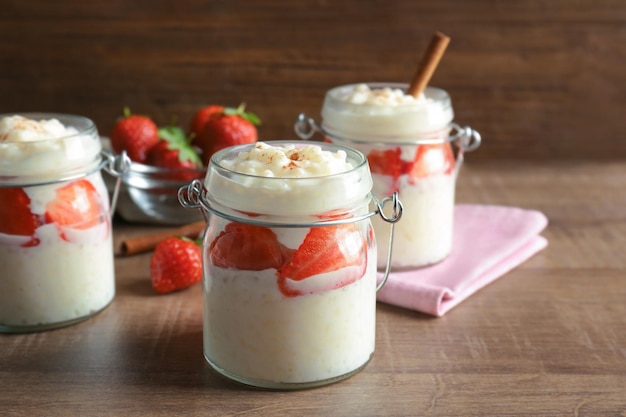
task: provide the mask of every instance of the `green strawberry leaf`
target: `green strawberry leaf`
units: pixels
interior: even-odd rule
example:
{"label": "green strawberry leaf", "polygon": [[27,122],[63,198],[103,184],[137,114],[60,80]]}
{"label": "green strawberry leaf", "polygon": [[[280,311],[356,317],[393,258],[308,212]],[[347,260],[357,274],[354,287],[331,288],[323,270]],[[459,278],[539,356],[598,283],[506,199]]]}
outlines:
{"label": "green strawberry leaf", "polygon": [[261,121],[259,117],[255,114],[250,112],[246,112],[244,118],[245,118],[253,124],[256,125],[260,125],[261,123]]}
{"label": "green strawberry leaf", "polygon": [[197,152],[190,144],[192,137],[186,135],[184,131],[180,126],[170,126],[159,128],[159,138],[168,142],[167,148],[170,150],[179,150],[179,160],[183,162],[186,161],[190,161],[199,167],[202,167],[202,161]]}
{"label": "green strawberry leaf", "polygon": [[203,241],[202,234],[195,238],[183,235],[178,235],[174,236],[186,242],[190,242],[195,244],[200,247],[202,247]]}
{"label": "green strawberry leaf", "polygon": [[226,115],[236,115],[241,117],[248,121],[254,125],[260,125],[261,121],[259,117],[255,114],[251,112],[246,112],[245,109],[246,103],[241,103],[238,108],[225,108],[223,112]]}
{"label": "green strawberry leaf", "polygon": [[168,126],[159,128],[158,132],[159,138],[167,141],[170,143],[188,143],[186,135],[183,129],[177,126]]}
{"label": "green strawberry leaf", "polygon": [[199,167],[203,167],[202,161],[197,152],[191,145],[187,144],[179,148],[179,161],[190,161]]}

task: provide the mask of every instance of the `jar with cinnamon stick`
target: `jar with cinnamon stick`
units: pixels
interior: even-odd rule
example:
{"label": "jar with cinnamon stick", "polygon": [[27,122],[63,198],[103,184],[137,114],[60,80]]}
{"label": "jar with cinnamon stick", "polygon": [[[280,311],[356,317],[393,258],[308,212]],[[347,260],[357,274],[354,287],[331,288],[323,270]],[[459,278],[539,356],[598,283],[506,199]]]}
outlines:
{"label": "jar with cinnamon stick", "polygon": [[[453,122],[454,112],[449,94],[443,89],[428,86],[417,98],[408,93],[409,84],[387,83],[362,83],[339,86],[331,89],[326,93],[321,112],[323,121],[320,126],[302,113],[295,126],[297,134],[304,139],[308,139],[317,131],[322,133],[325,141],[355,148],[367,155],[374,185],[373,189],[374,195],[385,195],[391,192],[398,192],[405,208],[405,219],[394,238],[392,268],[396,270],[416,268],[436,263],[446,258],[452,247],[454,202],[456,179],[463,160],[463,152],[479,147],[480,135],[469,127],[463,128]],[[373,219],[374,228],[378,241],[386,241],[388,230],[380,224],[377,219]]]}

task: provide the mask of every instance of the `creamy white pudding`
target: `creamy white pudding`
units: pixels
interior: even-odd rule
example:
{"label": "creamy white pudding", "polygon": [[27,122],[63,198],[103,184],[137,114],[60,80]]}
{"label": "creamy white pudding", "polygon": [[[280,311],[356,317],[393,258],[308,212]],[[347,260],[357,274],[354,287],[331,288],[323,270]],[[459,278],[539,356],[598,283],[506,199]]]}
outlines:
{"label": "creamy white pudding", "polygon": [[[204,312],[204,337],[205,355],[213,365],[236,380],[252,380],[262,385],[303,384],[332,379],[355,371],[368,362],[374,351],[375,339],[375,305],[376,267],[372,262],[364,276],[351,284],[340,288],[296,297],[285,297],[279,290],[276,283],[276,270],[244,271],[209,268],[210,273],[205,283]],[[341,275],[346,271],[338,270],[328,274]],[[323,276],[325,280],[334,278]]]}

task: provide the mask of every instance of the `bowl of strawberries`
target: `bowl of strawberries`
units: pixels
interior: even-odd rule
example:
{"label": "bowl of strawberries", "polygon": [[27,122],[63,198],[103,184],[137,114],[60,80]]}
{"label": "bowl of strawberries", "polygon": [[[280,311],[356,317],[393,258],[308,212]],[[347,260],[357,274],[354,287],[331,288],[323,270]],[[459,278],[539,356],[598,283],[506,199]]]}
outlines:
{"label": "bowl of strawberries", "polygon": [[[125,220],[131,222],[170,225],[180,225],[202,220],[201,210],[194,211],[183,208],[178,201],[178,189],[195,179],[203,179],[212,154],[226,147],[258,141],[257,126],[260,122],[257,116],[245,110],[244,104],[235,109],[219,105],[209,105],[201,108],[194,114],[189,127],[185,129],[174,124],[160,127],[150,117],[132,113],[126,108],[122,117],[117,120],[109,137],[102,140],[115,155],[125,152],[131,161],[130,166],[120,177],[121,183],[116,209],[116,213]],[[110,189],[114,189],[114,178],[109,178]]]}

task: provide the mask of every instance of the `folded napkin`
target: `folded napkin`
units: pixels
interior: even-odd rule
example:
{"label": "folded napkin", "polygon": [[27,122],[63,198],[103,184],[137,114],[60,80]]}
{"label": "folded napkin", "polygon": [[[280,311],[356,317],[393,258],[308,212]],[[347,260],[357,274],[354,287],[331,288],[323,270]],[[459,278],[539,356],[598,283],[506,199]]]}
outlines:
{"label": "folded napkin", "polygon": [[[452,251],[446,260],[432,266],[406,271],[390,273],[387,281],[377,295],[378,301],[422,312],[439,317],[443,315],[475,292],[524,262],[533,255],[547,246],[547,240],[538,234],[547,226],[548,220],[541,212],[511,207],[487,205],[456,205],[454,215],[454,237]],[[379,273],[379,280],[383,276]],[[397,227],[402,227],[400,222]]]}

